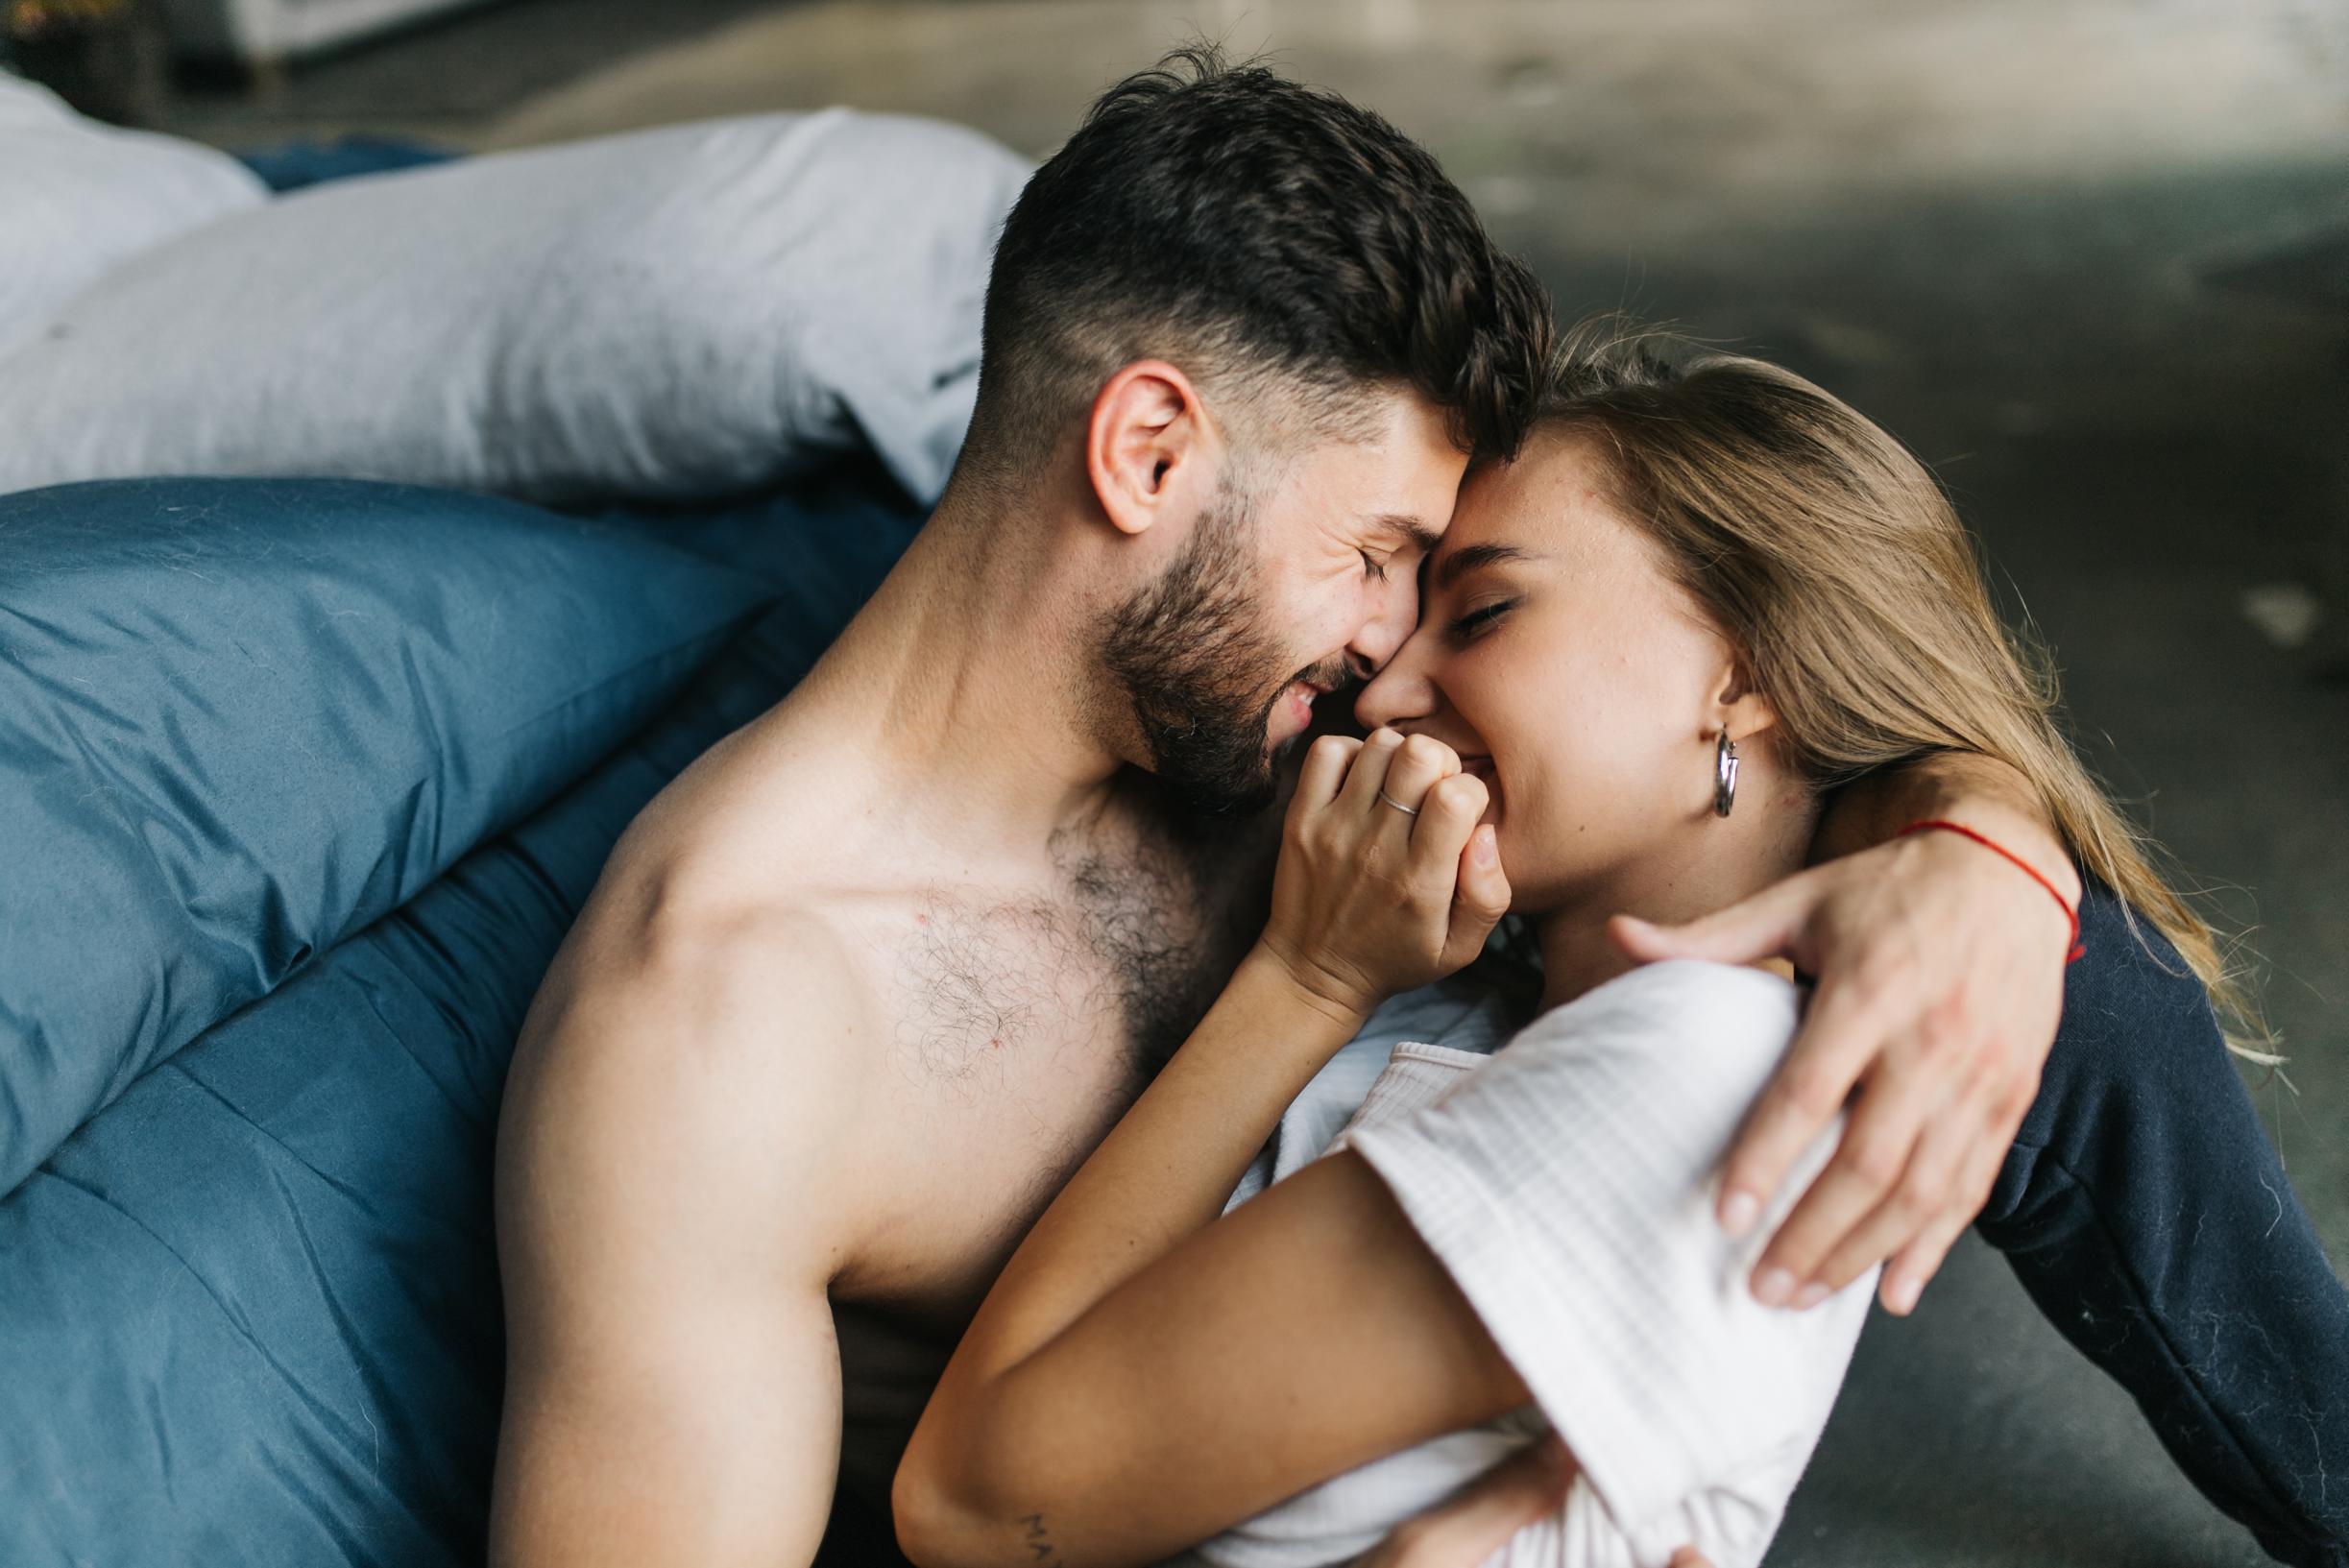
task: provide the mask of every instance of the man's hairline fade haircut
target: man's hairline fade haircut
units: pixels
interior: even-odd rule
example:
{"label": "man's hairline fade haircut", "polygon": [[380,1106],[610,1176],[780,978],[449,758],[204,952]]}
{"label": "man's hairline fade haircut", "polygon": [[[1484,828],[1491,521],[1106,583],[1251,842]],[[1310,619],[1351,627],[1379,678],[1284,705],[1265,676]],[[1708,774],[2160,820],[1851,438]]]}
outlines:
{"label": "man's hairline fade haircut", "polygon": [[1124,366],[1157,358],[1178,367],[1207,400],[1235,448],[1313,439],[1368,440],[1377,432],[1376,403],[1405,390],[1443,412],[1453,443],[1470,455],[1514,454],[1529,425],[1553,331],[1547,299],[1527,268],[1493,246],[1468,202],[1425,151],[1380,117],[1331,92],[1289,82],[1257,62],[1227,63],[1215,46],[1195,43],[1116,84],[1092,106],[1078,131],[1035,174],[1006,221],[988,285],[978,400],[957,474],[992,490],[1022,492],[1068,450],[1102,385]]}

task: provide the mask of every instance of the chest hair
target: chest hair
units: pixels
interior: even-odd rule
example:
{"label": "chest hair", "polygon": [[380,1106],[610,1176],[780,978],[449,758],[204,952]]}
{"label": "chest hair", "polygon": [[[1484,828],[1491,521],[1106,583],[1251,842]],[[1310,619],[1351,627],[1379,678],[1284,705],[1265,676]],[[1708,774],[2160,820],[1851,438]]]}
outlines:
{"label": "chest hair", "polygon": [[1033,899],[978,903],[940,896],[921,912],[901,973],[899,1021],[905,1053],[932,1082],[972,1091],[1000,1082],[1010,1062],[1029,1060],[1038,1049],[1114,1050],[1124,1089],[1135,1095],[1161,1070],[1212,1002],[1261,919],[1256,899],[1235,894],[1249,873],[1246,842],[1236,830],[1141,823],[1059,836],[1051,847],[1056,876],[1051,892]]}

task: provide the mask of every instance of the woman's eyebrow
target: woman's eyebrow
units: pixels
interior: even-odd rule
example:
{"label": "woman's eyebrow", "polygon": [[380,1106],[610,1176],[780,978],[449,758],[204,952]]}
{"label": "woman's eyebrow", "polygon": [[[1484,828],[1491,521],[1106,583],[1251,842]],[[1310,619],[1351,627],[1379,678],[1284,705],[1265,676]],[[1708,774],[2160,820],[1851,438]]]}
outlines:
{"label": "woman's eyebrow", "polygon": [[1538,553],[1504,543],[1482,543],[1463,546],[1446,556],[1436,565],[1434,575],[1438,589],[1448,589],[1463,575],[1477,568],[1498,564],[1544,559]]}

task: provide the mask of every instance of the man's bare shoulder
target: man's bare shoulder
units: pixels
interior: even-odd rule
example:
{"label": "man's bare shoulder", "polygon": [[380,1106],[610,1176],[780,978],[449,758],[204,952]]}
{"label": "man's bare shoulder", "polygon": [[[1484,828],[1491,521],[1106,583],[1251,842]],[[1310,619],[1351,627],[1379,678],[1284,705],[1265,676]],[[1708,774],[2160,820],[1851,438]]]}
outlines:
{"label": "man's bare shoulder", "polygon": [[[657,900],[638,906],[592,902],[541,988],[519,1042],[501,1121],[498,1154],[501,1211],[509,1195],[550,1187],[622,1207],[687,1197],[721,1228],[755,1222],[758,1234],[832,1254],[848,1244],[849,1206],[826,1199],[854,1179],[870,1054],[856,1048],[873,1025],[838,936],[824,919],[785,900],[691,905]],[[832,1217],[826,1228],[775,1221],[791,1215]]]}
{"label": "man's bare shoulder", "polygon": [[[584,1034],[605,1051],[650,1054],[711,1072],[760,1072],[773,1062],[800,1073],[822,1066],[804,1057],[834,1058],[837,1051],[807,1049],[860,1028],[867,1001],[846,943],[835,923],[785,890],[757,899],[704,897],[657,889],[636,897],[600,888],[544,983],[531,1020],[566,1036]],[[625,1031],[608,1025],[622,1016],[636,1026]]]}

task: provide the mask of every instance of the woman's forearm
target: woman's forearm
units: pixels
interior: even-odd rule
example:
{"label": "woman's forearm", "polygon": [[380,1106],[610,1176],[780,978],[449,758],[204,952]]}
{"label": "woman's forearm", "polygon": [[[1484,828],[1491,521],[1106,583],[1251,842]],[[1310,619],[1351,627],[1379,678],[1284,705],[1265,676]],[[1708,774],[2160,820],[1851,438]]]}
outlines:
{"label": "woman's forearm", "polygon": [[[1238,1366],[1271,1353],[1273,1364],[1296,1373],[1298,1323],[1284,1328],[1246,1298],[1276,1278],[1221,1238],[1200,1257],[1199,1238],[1304,1082],[1359,1028],[1363,1016],[1299,985],[1280,958],[1255,948],[1181,1049],[1079,1170],[1015,1252],[964,1336],[930,1402],[898,1474],[894,1503],[901,1538],[923,1567],[1039,1560],[1080,1541],[1086,1562],[1156,1556],[1184,1544],[1252,1509],[1199,1465],[1184,1464],[1179,1481],[1148,1462],[1150,1429],[1168,1430],[1169,1398],[1188,1394],[1206,1401],[1171,1424],[1190,1441],[1224,1419],[1240,1424],[1262,1377],[1202,1371],[1200,1350],[1218,1345],[1213,1315],[1235,1315],[1224,1330]],[[1316,1292],[1352,1276],[1341,1255],[1365,1223],[1401,1223],[1377,1192],[1367,1222],[1358,1191],[1323,1211],[1310,1282]],[[1152,1517],[1150,1504],[1169,1504],[1193,1529]],[[1240,1459],[1242,1487],[1262,1473],[1258,1454]],[[1122,1523],[1108,1539],[1098,1528],[1104,1519]],[[1294,1245],[1283,1265],[1307,1261]]]}
{"label": "woman's forearm", "polygon": [[1517,1409],[1530,1397],[1469,1304],[1365,1160],[1344,1152],[1311,1165],[1137,1271],[1013,1367],[981,1372],[958,1354],[931,1400],[898,1474],[894,1507],[901,1543],[920,1568],[990,1568],[1078,1563],[1096,1568],[1153,1562],[1348,1468]]}
{"label": "woman's forearm", "polygon": [[1363,1014],[1332,1003],[1296,983],[1279,960],[1258,947],[1246,957],[1223,993],[1161,1073],[1079,1170],[1012,1257],[961,1342],[956,1362],[980,1379],[1015,1365],[1121,1284],[1218,1216],[1283,1112],[1321,1065],[1362,1027]]}

